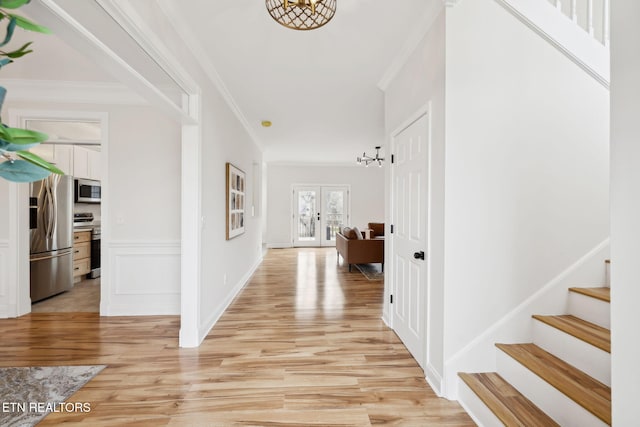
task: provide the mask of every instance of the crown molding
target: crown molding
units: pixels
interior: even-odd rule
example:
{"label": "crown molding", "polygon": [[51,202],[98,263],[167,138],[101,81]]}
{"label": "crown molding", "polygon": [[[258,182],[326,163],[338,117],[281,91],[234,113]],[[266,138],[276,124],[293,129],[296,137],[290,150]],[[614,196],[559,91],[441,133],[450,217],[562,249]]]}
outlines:
{"label": "crown molding", "polygon": [[410,57],[430,30],[438,16],[445,6],[450,6],[449,3],[455,4],[460,0],[443,0],[443,2],[430,2],[428,8],[421,18],[417,26],[407,39],[397,55],[392,61],[379,81],[377,85],[382,91],[386,91],[393,80],[404,66]]}
{"label": "crown molding", "polygon": [[[149,26],[145,20],[129,2],[118,0],[94,0],[100,5],[143,50],[175,84],[164,88],[163,92],[173,91],[182,95],[183,101],[190,96],[199,95],[200,90],[198,86],[181,64],[173,55],[154,31]],[[187,112],[193,120],[198,121],[197,113],[191,111]],[[161,90],[162,86],[156,85]]]}
{"label": "crown molding", "polygon": [[3,79],[2,84],[8,91],[7,100],[12,101],[45,102],[80,104],[138,105],[150,105],[145,99],[122,84],[116,83],[45,80],[15,79]]}
{"label": "crown molding", "polygon": [[185,21],[175,5],[176,3],[170,0],[158,0],[157,3],[161,10],[168,18],[175,31],[184,42],[185,47],[189,50],[206,75],[225,101],[230,109],[247,132],[254,143],[260,150],[264,151],[264,146],[235,100],[215,67],[208,54],[198,39],[190,29],[190,23]]}
{"label": "crown molding", "polygon": [[158,88],[150,82],[135,69],[58,4],[56,0],[41,0],[30,3],[28,10],[30,17],[46,25],[64,41],[118,79],[134,90],[173,119],[185,122],[193,122],[192,118],[188,116],[184,110],[173,102]]}

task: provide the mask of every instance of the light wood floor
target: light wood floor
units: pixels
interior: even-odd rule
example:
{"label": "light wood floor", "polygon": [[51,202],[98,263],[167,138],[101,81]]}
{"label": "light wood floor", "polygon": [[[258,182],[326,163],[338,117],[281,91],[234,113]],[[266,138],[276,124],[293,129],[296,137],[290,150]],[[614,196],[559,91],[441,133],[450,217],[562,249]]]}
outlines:
{"label": "light wood floor", "polygon": [[107,364],[106,368],[68,401],[91,403],[90,413],[51,414],[38,426],[67,425],[210,426],[248,425],[255,426],[333,425],[364,426],[376,424],[416,426],[470,426],[475,425],[457,403],[437,398],[426,384],[423,373],[396,336],[381,320],[382,282],[367,281],[357,269],[350,274],[344,266],[336,266],[335,249],[270,250],[248,285],[219,321],[201,346],[195,349],[178,348],[179,317],[101,317],[92,313],[33,313],[18,319],[1,320],[0,366]]}
{"label": "light wood floor", "polygon": [[100,278],[94,279],[87,279],[75,284],[72,289],[47,299],[38,302],[32,305],[32,313],[39,313],[66,312],[91,312],[98,313],[100,304]]}

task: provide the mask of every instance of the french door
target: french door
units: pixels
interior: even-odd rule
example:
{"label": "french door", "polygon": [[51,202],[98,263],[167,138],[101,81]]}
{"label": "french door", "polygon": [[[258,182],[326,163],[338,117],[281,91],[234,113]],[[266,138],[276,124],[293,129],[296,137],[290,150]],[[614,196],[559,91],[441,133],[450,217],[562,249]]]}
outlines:
{"label": "french door", "polygon": [[349,224],[349,186],[322,186],[296,185],[293,190],[293,243],[295,247],[306,246],[335,246],[335,236],[340,227]]}

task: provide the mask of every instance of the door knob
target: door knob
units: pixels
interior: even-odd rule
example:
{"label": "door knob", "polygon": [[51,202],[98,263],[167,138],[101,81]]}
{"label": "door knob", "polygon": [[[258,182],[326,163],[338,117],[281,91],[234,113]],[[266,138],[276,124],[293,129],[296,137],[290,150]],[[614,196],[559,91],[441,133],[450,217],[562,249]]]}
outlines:
{"label": "door knob", "polygon": [[415,252],[413,256],[414,256],[415,259],[420,259],[424,260],[425,259],[425,255],[424,251],[418,251],[420,252]]}

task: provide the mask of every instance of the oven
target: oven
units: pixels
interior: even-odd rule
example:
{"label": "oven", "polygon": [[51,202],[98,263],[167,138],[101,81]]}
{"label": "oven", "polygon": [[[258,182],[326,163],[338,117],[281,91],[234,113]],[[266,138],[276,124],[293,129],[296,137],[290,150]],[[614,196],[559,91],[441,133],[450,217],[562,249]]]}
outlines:
{"label": "oven", "polygon": [[91,234],[91,253],[90,260],[91,268],[90,272],[87,276],[90,278],[97,278],[101,276],[100,262],[101,258],[101,230],[99,226],[93,228]]}
{"label": "oven", "polygon": [[101,188],[100,181],[97,181],[85,179],[75,179],[75,203],[101,203]]}
{"label": "oven", "polygon": [[74,227],[80,227],[83,229],[91,229],[91,237],[90,246],[91,250],[90,263],[90,271],[87,275],[87,278],[97,278],[101,276],[101,228],[99,220],[94,221],[94,217],[92,213],[74,213]]}

